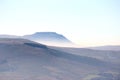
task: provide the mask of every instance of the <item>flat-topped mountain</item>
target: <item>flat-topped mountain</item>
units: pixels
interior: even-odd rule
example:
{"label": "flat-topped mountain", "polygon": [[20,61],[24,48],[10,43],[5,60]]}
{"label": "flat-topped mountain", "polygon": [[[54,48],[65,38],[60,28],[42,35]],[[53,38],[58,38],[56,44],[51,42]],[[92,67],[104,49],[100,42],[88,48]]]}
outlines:
{"label": "flat-topped mountain", "polygon": [[62,35],[59,34],[55,32],[36,32],[36,33],[29,35],[25,35],[24,37],[29,39],[38,40],[52,41],[58,42],[71,43],[71,41],[67,39],[67,38]]}
{"label": "flat-topped mountain", "polygon": [[36,32],[36,33],[29,35],[27,35],[23,36],[23,38],[35,41],[48,45],[57,46],[70,46],[74,45],[72,42],[62,35],[55,32]]}

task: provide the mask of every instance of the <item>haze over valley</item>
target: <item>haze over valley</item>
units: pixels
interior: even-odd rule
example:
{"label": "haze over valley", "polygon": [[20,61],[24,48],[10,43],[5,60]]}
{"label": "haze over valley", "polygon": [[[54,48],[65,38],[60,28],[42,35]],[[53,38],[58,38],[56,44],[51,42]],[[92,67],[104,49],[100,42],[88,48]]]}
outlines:
{"label": "haze over valley", "polygon": [[0,80],[120,80],[120,0],[0,0]]}

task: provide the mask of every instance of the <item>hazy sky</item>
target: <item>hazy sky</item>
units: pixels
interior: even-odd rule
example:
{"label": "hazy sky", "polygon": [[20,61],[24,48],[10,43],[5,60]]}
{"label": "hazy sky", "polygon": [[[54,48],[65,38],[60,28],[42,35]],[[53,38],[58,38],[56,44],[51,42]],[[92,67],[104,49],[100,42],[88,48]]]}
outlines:
{"label": "hazy sky", "polygon": [[47,31],[51,31],[59,33],[64,35],[71,40],[76,43],[81,45],[82,46],[88,46],[107,45],[120,45],[120,0],[0,0],[0,34],[7,34],[18,35],[31,34],[35,32]]}

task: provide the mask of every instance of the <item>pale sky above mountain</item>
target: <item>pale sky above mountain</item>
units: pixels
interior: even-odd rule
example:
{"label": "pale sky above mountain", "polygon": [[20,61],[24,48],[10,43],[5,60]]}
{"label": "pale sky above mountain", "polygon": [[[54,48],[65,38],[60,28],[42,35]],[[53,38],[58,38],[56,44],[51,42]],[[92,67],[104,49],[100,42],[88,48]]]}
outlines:
{"label": "pale sky above mountain", "polygon": [[120,0],[0,0],[0,34],[5,34],[20,35],[31,34],[35,32],[51,31],[59,33],[64,35],[69,39],[78,44],[80,44],[80,46],[88,46],[107,45],[120,45]]}

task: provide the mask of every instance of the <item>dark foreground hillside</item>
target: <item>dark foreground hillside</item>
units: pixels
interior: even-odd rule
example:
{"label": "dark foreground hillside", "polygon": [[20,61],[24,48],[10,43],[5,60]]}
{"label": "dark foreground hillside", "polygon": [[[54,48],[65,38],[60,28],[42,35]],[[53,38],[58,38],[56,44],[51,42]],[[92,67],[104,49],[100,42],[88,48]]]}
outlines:
{"label": "dark foreground hillside", "polygon": [[53,49],[41,44],[36,43],[28,40],[22,39],[0,39],[0,80],[118,80],[120,79],[119,76],[120,76],[119,71],[118,65],[114,64],[114,63],[102,60],[94,57],[82,55],[71,54],[70,52],[66,52],[61,50]]}

